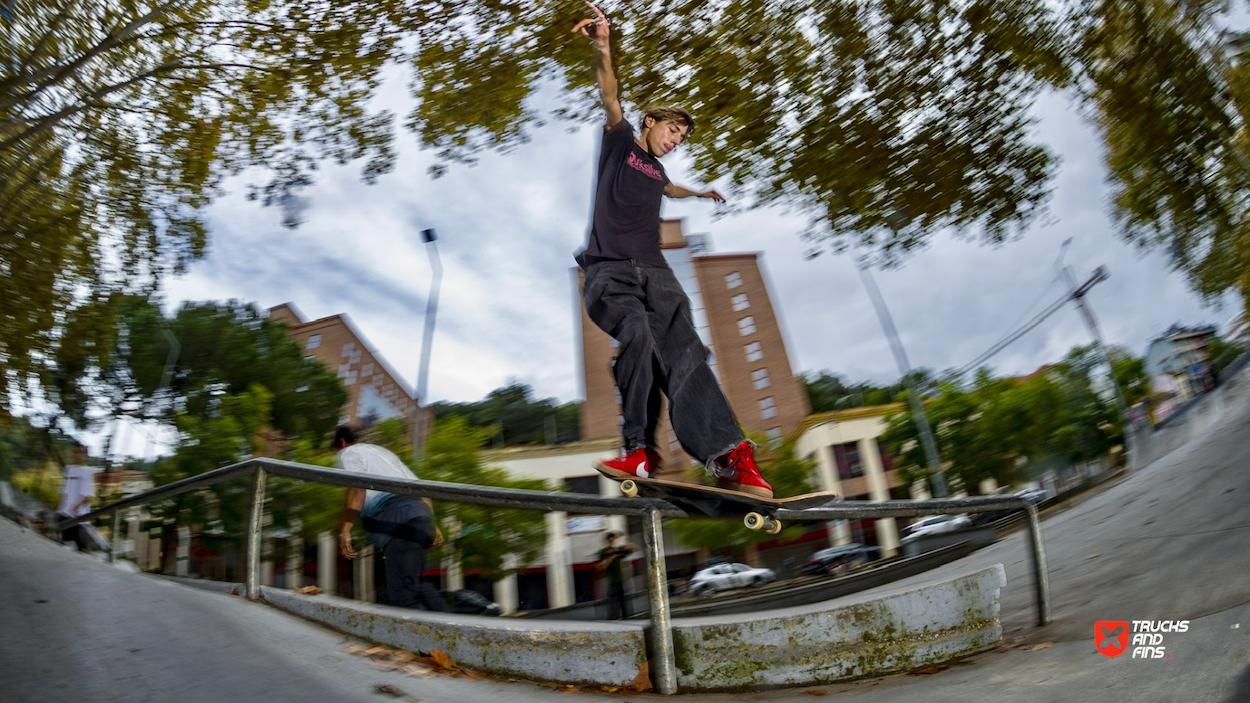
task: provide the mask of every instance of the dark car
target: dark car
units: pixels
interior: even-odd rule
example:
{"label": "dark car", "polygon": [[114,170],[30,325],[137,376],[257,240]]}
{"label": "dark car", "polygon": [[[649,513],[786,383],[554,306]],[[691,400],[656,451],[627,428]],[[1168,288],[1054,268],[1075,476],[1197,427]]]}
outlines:
{"label": "dark car", "polygon": [[856,543],[852,543],[820,550],[814,553],[802,569],[804,573],[810,575],[832,574],[876,559],[878,553],[876,549]]}

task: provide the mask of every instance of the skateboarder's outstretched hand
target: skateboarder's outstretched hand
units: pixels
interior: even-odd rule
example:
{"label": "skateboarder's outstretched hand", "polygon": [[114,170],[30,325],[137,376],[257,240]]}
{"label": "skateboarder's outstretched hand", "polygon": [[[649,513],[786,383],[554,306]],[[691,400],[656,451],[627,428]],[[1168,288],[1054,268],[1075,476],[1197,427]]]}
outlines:
{"label": "skateboarder's outstretched hand", "polygon": [[596,17],[592,19],[583,19],[576,24],[570,32],[579,33],[591,39],[601,45],[606,46],[609,40],[610,30],[608,21],[605,14],[594,4],[586,0],[585,4],[595,13]]}

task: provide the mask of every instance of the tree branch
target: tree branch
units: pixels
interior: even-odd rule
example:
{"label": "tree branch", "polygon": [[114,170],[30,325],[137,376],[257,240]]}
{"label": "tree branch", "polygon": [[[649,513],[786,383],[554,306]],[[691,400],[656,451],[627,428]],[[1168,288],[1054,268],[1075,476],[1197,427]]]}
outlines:
{"label": "tree branch", "polygon": [[183,0],[170,0],[143,16],[134,20],[123,27],[115,34],[110,35],[73,61],[61,67],[52,67],[24,76],[17,76],[11,81],[0,84],[0,89],[23,86],[49,78],[25,94],[12,99],[0,101],[0,111],[5,111],[34,98],[44,91],[61,83],[70,75],[78,70],[101,54],[116,46],[143,27],[155,21]]}

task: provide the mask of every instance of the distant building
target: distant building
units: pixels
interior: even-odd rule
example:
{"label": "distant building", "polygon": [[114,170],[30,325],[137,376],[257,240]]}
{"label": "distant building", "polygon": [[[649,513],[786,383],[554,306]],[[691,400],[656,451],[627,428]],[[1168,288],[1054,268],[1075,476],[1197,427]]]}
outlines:
{"label": "distant building", "polygon": [[[773,306],[758,253],[711,254],[707,235],[684,236],[679,220],[666,220],[661,222],[661,247],[665,257],[691,301],[694,324],[705,345],[711,350],[710,362],[741,425],[747,432],[778,439],[791,434],[811,411],[807,394],[791,365],[779,315]],[[617,344],[586,316],[580,295],[580,274],[578,270],[577,302],[581,331],[585,401],[581,410],[581,433],[582,439],[619,438],[621,421],[619,398],[611,370]],[[670,426],[666,405],[656,439],[668,463],[688,462]]]}
{"label": "distant building", "polygon": [[285,303],[268,309],[269,319],[286,323],[292,336],[300,342],[306,358],[319,360],[329,369],[337,374],[349,395],[339,418],[339,424],[350,423],[367,426],[387,418],[402,418],[413,428],[420,403],[415,395],[392,370],[384,358],[373,349],[344,313],[306,322],[292,303]]}
{"label": "distant building", "polygon": [[[1174,400],[1183,401],[1200,394],[1210,387],[1212,380],[1207,345],[1216,335],[1216,328],[1211,325],[1188,327],[1174,325],[1152,341],[1147,349],[1144,365],[1153,392],[1157,395],[1168,396],[1162,401]],[[1162,420],[1168,413],[1163,413],[1163,417],[1158,417],[1161,413],[1156,412],[1156,420]]]}

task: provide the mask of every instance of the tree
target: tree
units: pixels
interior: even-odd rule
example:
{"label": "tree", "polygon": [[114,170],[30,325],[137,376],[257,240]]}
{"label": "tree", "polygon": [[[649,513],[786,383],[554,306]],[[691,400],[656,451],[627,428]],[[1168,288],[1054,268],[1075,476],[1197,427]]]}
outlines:
{"label": "tree", "polygon": [[[165,319],[155,298],[118,295],[87,309],[80,308],[66,316],[65,331],[71,342],[59,347],[55,374],[45,386],[52,400],[78,425],[86,425],[89,412],[97,410],[110,417],[129,416],[146,421],[174,424],[179,413],[196,419],[210,415],[222,398],[241,394],[258,385],[270,393],[263,427],[279,431],[285,438],[309,437],[318,440],[333,429],[347,395],[337,377],[319,362],[305,359],[299,345],[288,333],[283,323],[270,321],[253,305],[237,301],[184,303],[170,320]],[[161,387],[170,346],[161,327],[166,327],[181,346],[166,389]]]}
{"label": "tree", "polygon": [[484,436],[485,447],[496,441],[506,446],[571,441],[579,438],[579,402],[560,403],[554,398],[533,400],[533,389],[526,384],[514,383],[492,391],[483,400],[469,403],[436,403],[430,406],[439,421],[455,417],[464,418],[472,427],[490,430]]}
{"label": "tree", "polygon": [[1078,85],[1104,138],[1114,214],[1126,239],[1145,248],[1161,248],[1171,253],[1173,265],[1186,274],[1194,290],[1211,300],[1232,288],[1250,305],[1250,222],[1243,194],[1250,181],[1246,119],[1250,114],[1250,68],[1243,59],[1231,67],[1224,57],[1220,24],[1227,3],[1156,0],[1083,0],[1075,4],[1073,18]]}
{"label": "tree", "polygon": [[[118,291],[153,291],[163,273],[180,271],[204,253],[208,238],[202,211],[226,178],[243,173],[265,179],[249,184],[249,196],[269,204],[297,206],[296,190],[308,184],[319,160],[364,161],[363,176],[369,182],[392,167],[392,115],[367,109],[388,61],[403,61],[412,54],[408,36],[437,21],[444,9],[414,0],[161,0],[98,3],[10,0],[4,17],[6,73],[0,80],[0,341],[0,395],[25,391],[24,382],[41,374],[43,362],[59,344],[56,311],[70,310]],[[286,224],[298,222],[298,207],[285,207]]]}
{"label": "tree", "polygon": [[[753,545],[768,541],[792,539],[802,535],[805,527],[801,524],[784,525],[779,536],[741,529],[741,520],[737,518],[729,519],[692,518],[673,521],[669,526],[683,544],[696,548],[717,550],[729,547]],[[812,482],[816,469],[816,460],[799,457],[794,439],[774,445],[761,442],[756,458],[775,495],[784,497],[800,495],[814,491]],[[703,468],[695,468],[689,473],[688,478],[696,482],[706,479]]]}
{"label": "tree", "polygon": [[[499,580],[515,572],[516,568],[533,562],[546,549],[546,521],[544,513],[530,510],[506,509],[466,503],[436,503],[435,509],[446,543],[433,553],[432,559],[438,559],[449,549],[459,560],[465,572],[476,572],[489,580]],[[425,457],[417,473],[424,479],[509,488],[548,490],[542,479],[512,479],[504,470],[483,464],[480,448],[488,435],[486,430],[471,427],[464,418],[450,418],[436,425],[425,446]]]}

